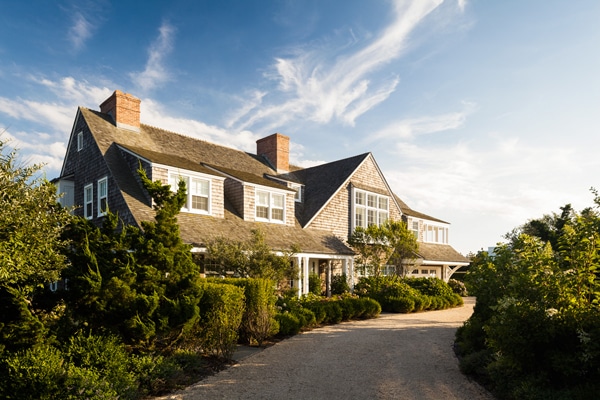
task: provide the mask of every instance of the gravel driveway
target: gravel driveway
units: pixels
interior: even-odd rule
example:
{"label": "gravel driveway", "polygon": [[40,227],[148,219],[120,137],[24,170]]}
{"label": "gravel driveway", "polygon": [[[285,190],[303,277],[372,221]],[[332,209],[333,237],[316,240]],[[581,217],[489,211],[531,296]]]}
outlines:
{"label": "gravel driveway", "polygon": [[472,313],[475,298],[466,298],[464,307],[447,310],[410,314],[383,314],[372,320],[348,322],[321,328],[300,334],[245,357],[239,363],[184,390],[161,398],[182,400],[207,399],[429,399],[494,399],[489,393],[460,373],[457,360],[452,349],[455,331]]}

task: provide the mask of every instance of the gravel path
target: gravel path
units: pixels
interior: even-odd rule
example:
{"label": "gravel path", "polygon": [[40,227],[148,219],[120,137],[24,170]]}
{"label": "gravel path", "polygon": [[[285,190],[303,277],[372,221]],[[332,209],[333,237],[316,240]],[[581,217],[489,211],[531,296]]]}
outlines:
{"label": "gravel path", "polygon": [[467,298],[463,307],[454,309],[413,314],[383,314],[377,319],[348,322],[309,331],[280,342],[264,350],[256,352],[244,358],[237,364],[182,391],[160,398],[164,400],[227,399],[446,399],[490,400],[494,398],[489,393],[460,373],[457,360],[452,349],[455,331],[473,312],[474,298]]}

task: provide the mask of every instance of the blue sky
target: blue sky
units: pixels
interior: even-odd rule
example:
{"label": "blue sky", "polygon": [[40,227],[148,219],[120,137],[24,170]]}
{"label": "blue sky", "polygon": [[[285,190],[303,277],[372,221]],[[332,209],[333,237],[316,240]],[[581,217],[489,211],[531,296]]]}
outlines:
{"label": "blue sky", "polygon": [[94,109],[117,88],[142,99],[142,122],[254,153],[256,140],[277,131],[291,137],[291,162],[307,167],[371,151],[395,192],[413,208],[451,223],[450,243],[463,254],[496,244],[506,232],[530,219],[552,212],[568,202],[578,209],[592,205],[591,186],[599,188],[600,142],[600,1],[590,0],[575,1],[531,0],[481,1],[469,0],[361,1],[355,0],[167,1],[81,1],[9,0],[0,2],[0,130],[26,162],[44,163],[48,179],[58,176],[77,106]]}

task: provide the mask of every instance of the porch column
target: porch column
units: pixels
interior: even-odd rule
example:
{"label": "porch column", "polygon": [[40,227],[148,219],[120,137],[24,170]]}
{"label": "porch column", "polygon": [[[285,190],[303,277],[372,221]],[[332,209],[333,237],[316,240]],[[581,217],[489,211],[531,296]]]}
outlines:
{"label": "porch column", "polygon": [[355,281],[354,266],[354,258],[350,256],[347,260],[349,273],[348,278],[349,276],[349,285],[352,292],[353,292],[354,288]]}
{"label": "porch column", "polygon": [[294,286],[296,289],[296,294],[299,298],[300,297],[302,293],[302,288],[304,279],[302,267],[302,258],[300,257],[295,257],[295,262],[298,268],[297,279],[295,282]]}
{"label": "porch column", "polygon": [[302,260],[302,273],[303,277],[302,286],[302,294],[307,294],[309,291],[309,257],[303,257]]}
{"label": "porch column", "polygon": [[331,289],[332,269],[332,265],[331,260],[328,260],[327,263],[326,280],[327,278],[326,287],[326,295],[327,297],[331,297]]}

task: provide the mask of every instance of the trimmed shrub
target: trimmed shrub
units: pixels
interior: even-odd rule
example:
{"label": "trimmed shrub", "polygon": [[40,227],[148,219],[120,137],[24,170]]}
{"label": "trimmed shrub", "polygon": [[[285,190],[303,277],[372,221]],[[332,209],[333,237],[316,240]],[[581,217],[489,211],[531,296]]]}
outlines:
{"label": "trimmed shrub", "polygon": [[331,283],[330,288],[331,286],[331,295],[341,295],[345,293],[350,293],[350,287],[348,283],[347,274],[343,274],[341,275],[336,275],[332,276]]}
{"label": "trimmed shrub", "polygon": [[275,318],[276,318],[279,324],[279,334],[281,335],[288,336],[295,335],[299,333],[301,329],[301,323],[298,317],[294,314],[287,311],[283,313],[277,314]]}
{"label": "trimmed shrub", "polygon": [[204,294],[200,302],[201,318],[198,332],[203,349],[205,353],[230,360],[236,348],[239,335],[238,332],[241,324],[244,311],[244,304],[245,298],[243,289],[233,285],[225,284],[203,283]]}
{"label": "trimmed shrub", "polygon": [[415,306],[415,301],[410,297],[387,297],[386,300],[386,304],[390,312],[403,313],[409,313],[413,311]]}
{"label": "trimmed shrub", "polygon": [[363,311],[361,316],[366,319],[371,318],[375,318],[381,313],[382,309],[380,304],[376,300],[366,297],[364,298],[359,298],[358,300],[361,305],[361,308],[365,311]]}

